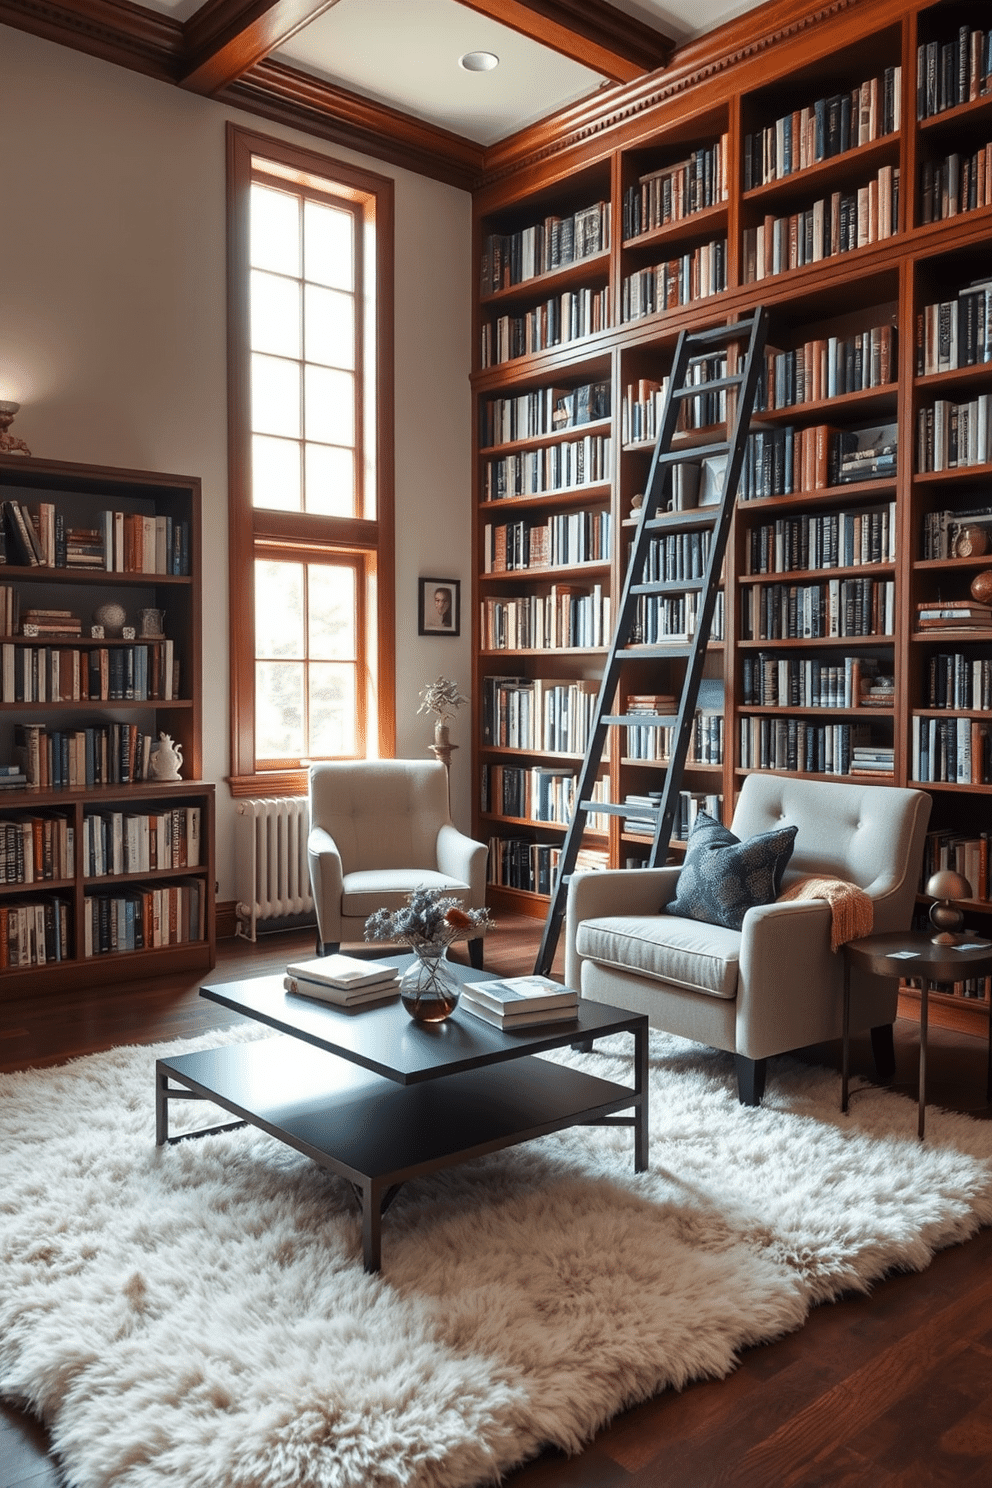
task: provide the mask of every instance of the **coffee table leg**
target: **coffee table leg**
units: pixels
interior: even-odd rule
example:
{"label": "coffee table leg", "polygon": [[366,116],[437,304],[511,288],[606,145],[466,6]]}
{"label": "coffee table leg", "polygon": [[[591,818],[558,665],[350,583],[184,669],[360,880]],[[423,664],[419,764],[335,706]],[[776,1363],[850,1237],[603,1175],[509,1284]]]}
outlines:
{"label": "coffee table leg", "polygon": [[647,1171],[649,1164],[649,1085],[648,1036],[646,1028],[639,1028],[634,1032],[635,1044],[635,1091],[640,1095],[640,1103],[635,1109],[635,1172]]}
{"label": "coffee table leg", "polygon": [[918,1127],[918,1136],[921,1142],[924,1138],[925,1123],[928,1023],[928,1000],[930,984],[927,978],[923,977],[921,981],[920,1040],[919,1090],[918,1095],[919,1106]]}
{"label": "coffee table leg", "polygon": [[369,1273],[377,1273],[381,1267],[381,1239],[382,1197],[377,1188],[370,1182],[362,1186],[362,1229],[364,1270]]}
{"label": "coffee table leg", "polygon": [[846,1113],[848,1109],[849,1094],[850,1024],[850,987],[851,971],[849,959],[845,955],[843,994],[842,1089],[841,1112]]}
{"label": "coffee table leg", "polygon": [[168,1101],[166,1092],[168,1088],[168,1075],[157,1066],[156,1073],[156,1094],[155,1103],[156,1125],[156,1146],[161,1146],[166,1144],[168,1137]]}

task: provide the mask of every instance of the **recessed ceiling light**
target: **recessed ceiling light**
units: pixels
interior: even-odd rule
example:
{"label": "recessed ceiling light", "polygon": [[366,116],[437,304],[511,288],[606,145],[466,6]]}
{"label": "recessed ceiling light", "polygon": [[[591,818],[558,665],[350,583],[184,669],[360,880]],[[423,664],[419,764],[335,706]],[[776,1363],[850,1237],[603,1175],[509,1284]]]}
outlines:
{"label": "recessed ceiling light", "polygon": [[459,66],[465,70],[472,72],[485,72],[495,69],[499,63],[498,55],[485,51],[466,52],[459,59]]}

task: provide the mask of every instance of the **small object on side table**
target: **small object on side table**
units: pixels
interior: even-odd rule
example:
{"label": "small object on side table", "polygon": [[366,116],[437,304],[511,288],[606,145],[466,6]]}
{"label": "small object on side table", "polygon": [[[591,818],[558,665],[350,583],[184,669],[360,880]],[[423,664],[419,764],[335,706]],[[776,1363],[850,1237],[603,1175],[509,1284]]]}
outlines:
{"label": "small object on side table", "polygon": [[970,898],[972,893],[970,884],[962,875],[951,869],[943,869],[932,875],[926,884],[926,893],[935,899],[929,911],[929,917],[936,933],[932,937],[933,944],[942,946],[953,945],[962,939],[961,931],[964,915],[959,905],[951,901]]}
{"label": "small object on side table", "polygon": [[[841,1111],[848,1110],[851,969],[879,977],[914,977],[921,983],[920,1020],[920,1053],[918,1099],[918,1137],[923,1141],[925,1128],[926,1074],[929,993],[937,985],[961,980],[966,977],[992,975],[992,941],[978,935],[950,944],[936,943],[926,932],[906,931],[874,935],[845,943],[842,948],[844,959],[843,1046]],[[987,1066],[986,1102],[992,1103],[992,1022],[990,1018]]]}

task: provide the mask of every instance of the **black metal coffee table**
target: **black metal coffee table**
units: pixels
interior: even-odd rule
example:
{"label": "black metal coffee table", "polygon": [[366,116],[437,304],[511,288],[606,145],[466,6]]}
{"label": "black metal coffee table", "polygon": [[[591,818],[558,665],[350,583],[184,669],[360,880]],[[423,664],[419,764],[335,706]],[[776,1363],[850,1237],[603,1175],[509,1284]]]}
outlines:
{"label": "black metal coffee table", "polygon": [[[444,1024],[426,1026],[413,1023],[398,999],[349,1011],[285,992],[281,975],[251,980],[201,988],[201,995],[278,1031],[281,1037],[161,1059],[156,1064],[156,1145],[251,1124],[300,1151],[330,1171],[349,1180],[361,1199],[364,1269],[377,1272],[381,1261],[381,1217],[403,1182],[574,1125],[633,1125],[635,1171],[648,1167],[648,1024],[647,1017],[581,999],[576,1019],[504,1033],[459,1008]],[[542,1052],[626,1031],[634,1036],[634,1084],[631,1088],[535,1057]],[[211,1101],[239,1118],[236,1122],[169,1137],[168,1101],[193,1098]],[[476,970],[454,967],[461,980],[478,979]]]}

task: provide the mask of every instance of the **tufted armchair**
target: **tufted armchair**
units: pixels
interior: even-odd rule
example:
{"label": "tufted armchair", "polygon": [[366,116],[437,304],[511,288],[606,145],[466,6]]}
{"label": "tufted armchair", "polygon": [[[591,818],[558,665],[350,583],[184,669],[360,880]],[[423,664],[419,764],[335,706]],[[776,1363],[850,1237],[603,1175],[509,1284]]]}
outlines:
{"label": "tufted armchair", "polygon": [[[366,918],[379,908],[398,909],[412,890],[421,887],[441,889],[459,898],[467,908],[483,908],[485,901],[487,846],[465,836],[450,822],[446,769],[440,761],[364,760],[329,762],[311,766],[309,781],[310,829],[308,839],[309,869],[318,922],[318,954],[331,954],[344,941],[363,941]],[[480,936],[467,943],[472,966],[481,967],[483,940]]]}
{"label": "tufted armchair", "polygon": [[[579,873],[571,877],[566,914],[566,981],[588,998],[646,1014],[654,1027],[736,1055],[739,1094],[742,1104],[760,1104],[768,1057],[842,1036],[843,954],[831,949],[831,908],[823,899],[779,902],[748,909],[740,932],[662,912],[676,897],[678,866],[652,869]],[[746,777],[730,829],[743,840],[790,823],[798,826],[794,850],[782,883],[783,892],[801,876],[840,878],[861,888],[873,901],[875,933],[909,928],[921,865],[931,798],[922,791],[866,784],[820,781],[754,773]],[[852,1031],[870,1028],[877,1070],[883,1078],[894,1072],[892,1026],[896,1013],[898,980],[852,976]]]}

